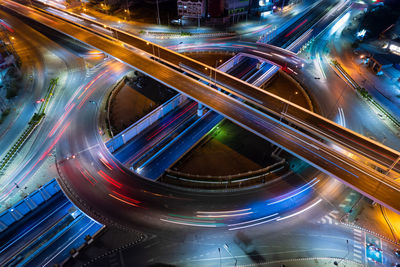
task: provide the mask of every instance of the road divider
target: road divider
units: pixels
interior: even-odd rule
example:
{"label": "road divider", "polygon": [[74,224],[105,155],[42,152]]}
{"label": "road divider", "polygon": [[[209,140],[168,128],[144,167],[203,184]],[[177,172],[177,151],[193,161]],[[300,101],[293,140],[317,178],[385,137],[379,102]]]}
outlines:
{"label": "road divider", "polygon": [[398,127],[400,127],[400,121],[398,120],[386,110],[377,102],[372,97],[365,88],[359,86],[356,82],[343,68],[338,61],[332,59],[331,63],[334,67],[335,70],[338,75],[342,78],[352,87],[356,90],[356,92],[370,104],[374,107],[381,112]]}
{"label": "road divider", "polygon": [[50,80],[50,85],[47,91],[44,99],[41,103],[41,105],[38,112],[33,114],[32,119],[28,122],[28,126],[18,138],[11,147],[6,154],[0,161],[0,175],[3,172],[21,148],[25,143],[36,128],[42,121],[45,116],[45,112],[49,102],[50,98],[54,95],[54,91],[56,87],[58,82],[58,78]]}
{"label": "road divider", "polygon": [[267,167],[262,169],[233,175],[221,176],[213,176],[195,175],[167,169],[164,174],[159,180],[159,181],[177,186],[195,189],[212,189],[216,190],[227,189],[237,189],[245,187],[261,185],[270,183],[273,180],[288,175],[288,167],[284,158],[282,160]]}

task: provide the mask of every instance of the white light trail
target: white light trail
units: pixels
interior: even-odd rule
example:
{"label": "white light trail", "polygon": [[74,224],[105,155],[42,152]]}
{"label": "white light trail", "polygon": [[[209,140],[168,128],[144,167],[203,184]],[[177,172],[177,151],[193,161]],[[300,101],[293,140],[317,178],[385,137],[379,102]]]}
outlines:
{"label": "white light trail", "polygon": [[302,210],[297,212],[284,217],[277,218],[277,221],[279,221],[293,217],[302,213],[310,209],[315,206],[323,200],[321,199],[319,199],[319,200],[306,208]]}

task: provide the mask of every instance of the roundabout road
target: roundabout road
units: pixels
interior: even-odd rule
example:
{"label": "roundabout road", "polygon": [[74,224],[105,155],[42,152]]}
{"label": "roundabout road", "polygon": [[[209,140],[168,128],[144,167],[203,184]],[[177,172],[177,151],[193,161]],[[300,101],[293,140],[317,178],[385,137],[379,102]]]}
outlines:
{"label": "roundabout road", "polygon": [[[88,94],[82,99],[72,99],[77,106],[71,113],[71,121],[63,125],[57,148],[57,157],[59,172],[61,177],[60,182],[65,190],[80,207],[97,219],[104,222],[115,223],[141,229],[168,229],[175,230],[184,226],[189,229],[199,226],[206,229],[223,227],[231,230],[263,224],[288,218],[286,213],[309,200],[310,206],[290,214],[295,216],[299,212],[307,211],[322,201],[320,198],[310,200],[312,187],[321,185],[320,180],[311,178],[305,185],[301,179],[290,181],[292,189],[282,191],[279,186],[273,184],[253,190],[246,190],[238,192],[220,193],[200,193],[185,191],[152,182],[128,171],[112,158],[106,149],[98,133],[97,121],[94,112],[94,105],[88,105],[88,100],[99,102],[107,90],[94,90],[101,86],[98,81],[85,88],[84,94]],[[106,75],[101,79],[109,81],[110,76],[119,74],[115,71]]]}
{"label": "roundabout road", "polygon": [[[264,224],[279,223],[295,215],[308,211],[322,201],[321,196],[315,189],[330,188],[322,191],[328,199],[332,199],[343,187],[335,183],[332,187],[332,180],[325,178],[316,171],[311,169],[299,176],[294,174],[285,178],[276,180],[267,185],[251,189],[243,189],[239,191],[201,193],[177,188],[152,181],[130,171],[115,159],[105,146],[98,132],[98,110],[88,102],[88,98],[84,96],[82,99],[74,99],[72,103],[78,108],[71,112],[70,124],[64,125],[62,136],[58,142],[56,159],[60,176],[59,181],[67,195],[80,207],[91,216],[103,223],[160,234],[176,234],[176,230],[183,230],[187,233],[214,229],[238,230]],[[100,103],[107,93],[113,81],[117,81],[126,70],[122,63],[114,62],[113,72],[109,72],[89,86],[85,93],[90,93],[90,100]],[[301,177],[312,177],[307,182]]]}

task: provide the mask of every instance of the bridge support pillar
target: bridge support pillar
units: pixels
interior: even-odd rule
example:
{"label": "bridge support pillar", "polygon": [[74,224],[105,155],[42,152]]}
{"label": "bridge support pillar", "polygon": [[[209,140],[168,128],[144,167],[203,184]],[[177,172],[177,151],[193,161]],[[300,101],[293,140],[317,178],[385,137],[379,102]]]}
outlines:
{"label": "bridge support pillar", "polygon": [[204,107],[201,103],[198,103],[197,116],[199,116],[199,117],[203,115]]}

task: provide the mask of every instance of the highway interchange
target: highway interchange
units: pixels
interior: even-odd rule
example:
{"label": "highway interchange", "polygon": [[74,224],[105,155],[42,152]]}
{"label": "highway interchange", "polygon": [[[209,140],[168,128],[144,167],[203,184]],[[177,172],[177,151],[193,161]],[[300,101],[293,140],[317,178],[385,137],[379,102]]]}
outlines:
{"label": "highway interchange", "polygon": [[[231,193],[197,195],[172,188],[161,186],[143,178],[136,179],[137,175],[133,174],[118,162],[115,162],[106,149],[98,132],[97,110],[95,105],[88,105],[88,101],[101,102],[107,91],[129,68],[116,60],[108,60],[92,77],[86,78],[81,76],[75,80],[65,79],[65,88],[80,88],[76,91],[66,90],[66,96],[60,96],[60,101],[52,107],[59,110],[54,112],[54,119],[47,119],[48,127],[42,126],[46,144],[36,146],[40,148],[21,170],[11,176],[18,177],[26,177],[28,173],[38,167],[37,164],[57,145],[58,166],[65,190],[85,211],[104,222],[126,226],[128,221],[121,221],[120,218],[128,219],[129,224],[142,230],[155,229],[169,229],[172,233],[182,228],[182,224],[189,224],[188,232],[195,232],[199,229],[192,226],[201,226],[204,221],[194,220],[194,223],[174,219],[166,214],[179,210],[179,216],[191,216],[207,207],[209,215],[221,210],[232,210],[233,214],[245,209],[253,209],[253,215],[247,217],[247,225],[251,225],[252,220],[266,217],[260,222],[269,223],[270,217],[282,227],[282,218],[288,217],[290,213],[284,213],[279,216],[270,211],[266,211],[260,207],[251,207],[255,200],[267,201],[279,196],[280,185],[275,188],[253,190]],[[287,148],[291,146],[290,140],[299,133],[279,124],[275,120],[266,118],[261,121],[257,112],[249,110],[242,104],[235,100],[227,99],[239,108],[236,112],[253,120],[251,127],[237,120],[239,124],[273,140],[278,140],[284,133],[286,143],[279,143]],[[324,180],[318,185],[323,193],[319,195],[317,188],[308,195],[302,195],[299,199],[310,207],[321,205],[323,200],[331,200],[330,192],[322,189],[338,182]],[[225,224],[206,224],[208,228],[221,227],[233,229],[235,224],[246,225],[246,220],[226,220]],[[352,161],[353,166],[342,168],[334,167],[332,172],[341,172],[340,177],[351,176],[350,172],[355,172],[354,166],[363,167]],[[169,79],[180,79],[175,88],[181,88],[183,81],[175,72],[166,70],[163,76]],[[224,103],[215,102],[208,105],[214,109],[220,111],[229,116],[232,111],[223,107]],[[327,146],[312,140],[300,143],[303,148],[310,150],[318,146]],[[99,159],[100,154],[114,167],[112,171],[105,169],[103,164]],[[383,149],[384,153],[391,153],[391,160],[397,152],[373,143],[377,148]],[[340,257],[347,252],[339,243],[335,256]],[[209,262],[209,266],[215,266],[215,262],[220,260],[214,245],[214,260]],[[340,242],[352,238],[352,233],[342,229],[337,229],[346,232]],[[155,63],[147,55],[137,60]],[[221,92],[208,92],[208,97],[213,99]],[[374,185],[364,184],[363,191],[368,192]],[[390,195],[385,189],[381,195],[387,195],[385,201],[390,202]],[[90,173],[93,179],[91,184],[84,173]],[[190,94],[201,101],[201,96],[194,92]],[[263,97],[259,94],[251,97],[262,101]],[[153,69],[147,68],[146,73],[157,73]],[[193,80],[187,80],[187,88],[193,84]],[[117,210],[113,207],[123,205],[125,209]],[[291,204],[279,208],[290,210]],[[382,157],[382,161],[387,165],[391,162]],[[328,256],[332,256],[332,252],[335,248],[330,247]],[[223,83],[222,77],[217,76],[217,82]],[[327,162],[323,170],[332,168]],[[345,158],[338,152],[335,158]],[[203,205],[205,200],[215,205]],[[233,261],[227,255],[223,261]],[[314,155],[316,160],[321,161],[320,155]],[[16,186],[9,182],[10,191]],[[75,159],[67,160],[71,155],[76,155]],[[121,53],[121,58],[132,55]],[[89,43],[91,38],[81,37]],[[134,60],[129,62],[131,66],[135,66]],[[100,213],[96,206],[103,207]],[[128,209],[130,216],[124,217]],[[296,252],[292,252],[292,257],[296,257]],[[247,203],[243,203],[243,199],[248,199]],[[182,206],[182,202],[191,204]],[[56,123],[61,116],[61,123]],[[305,206],[296,211],[303,211]],[[363,188],[360,183],[356,187]],[[311,121],[307,116],[304,120]],[[330,157],[330,151],[325,157]],[[81,186],[83,181],[87,186]],[[380,175],[373,171],[373,175]],[[325,254],[320,252],[321,258]],[[65,176],[69,177],[66,183]],[[271,104],[267,101],[264,105]],[[319,153],[325,152],[318,149]]]}

